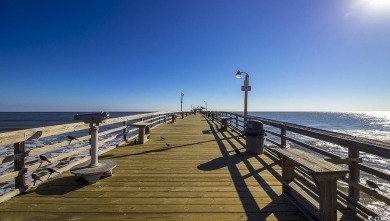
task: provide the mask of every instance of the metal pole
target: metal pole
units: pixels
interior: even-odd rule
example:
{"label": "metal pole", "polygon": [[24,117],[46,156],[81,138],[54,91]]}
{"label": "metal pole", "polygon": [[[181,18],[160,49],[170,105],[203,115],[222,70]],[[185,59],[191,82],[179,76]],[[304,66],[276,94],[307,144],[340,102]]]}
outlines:
{"label": "metal pole", "polygon": [[91,162],[90,167],[95,167],[99,166],[98,159],[98,133],[99,127],[97,126],[92,126],[91,129]]}
{"label": "metal pole", "polygon": [[[246,126],[247,120],[247,115],[248,115],[247,111],[248,95],[248,90],[245,90],[244,105],[244,126]],[[245,87],[249,87],[249,76],[247,73],[245,76],[244,85]]]}
{"label": "metal pole", "polygon": [[181,112],[182,110],[183,99],[184,93],[181,93]]}

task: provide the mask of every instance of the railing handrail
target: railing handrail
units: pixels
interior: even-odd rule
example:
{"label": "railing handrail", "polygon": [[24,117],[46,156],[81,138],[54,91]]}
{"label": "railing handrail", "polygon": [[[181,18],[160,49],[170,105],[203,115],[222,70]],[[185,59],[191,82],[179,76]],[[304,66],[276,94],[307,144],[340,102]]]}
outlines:
{"label": "railing handrail", "polygon": [[[264,124],[278,128],[287,130],[296,133],[317,139],[340,145],[341,146],[361,151],[379,156],[385,158],[390,159],[390,143],[371,139],[353,136],[347,134],[330,131],[291,123],[287,122],[278,121],[265,118],[248,115],[248,119],[256,119],[262,121]],[[244,117],[243,115],[231,112],[220,112],[239,116]]]}
{"label": "railing handrail", "polygon": [[[2,146],[15,143],[33,139],[36,138],[42,138],[61,134],[69,132],[74,132],[76,131],[88,129],[90,125],[80,122],[78,123],[74,123],[57,125],[25,129],[15,131],[0,133],[0,146]],[[156,115],[162,114],[177,113],[175,112],[150,112],[152,113],[137,114],[123,117],[111,118],[105,120],[105,122],[100,124],[100,126],[103,126],[122,122]]]}

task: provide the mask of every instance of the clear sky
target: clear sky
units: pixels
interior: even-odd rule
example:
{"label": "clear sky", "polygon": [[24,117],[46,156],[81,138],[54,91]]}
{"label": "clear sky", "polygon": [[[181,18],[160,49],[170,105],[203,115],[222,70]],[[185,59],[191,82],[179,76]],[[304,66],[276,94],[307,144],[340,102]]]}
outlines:
{"label": "clear sky", "polygon": [[216,110],[243,111],[244,92],[239,91],[244,79],[236,79],[234,75],[238,69],[249,73],[252,90],[249,94],[249,111],[390,111],[390,0],[142,0],[90,1],[76,0],[34,0],[26,1],[0,0],[0,111],[161,111],[180,110],[180,94],[184,93],[183,110],[189,110],[191,106],[205,105],[206,100],[209,109]]}

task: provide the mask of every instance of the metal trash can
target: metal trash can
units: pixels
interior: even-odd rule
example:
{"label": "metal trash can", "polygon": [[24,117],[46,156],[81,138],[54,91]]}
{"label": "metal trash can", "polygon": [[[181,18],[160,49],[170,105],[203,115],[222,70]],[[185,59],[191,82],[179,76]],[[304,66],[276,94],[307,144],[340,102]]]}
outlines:
{"label": "metal trash can", "polygon": [[253,120],[248,120],[245,129],[244,134],[246,137],[246,151],[247,153],[258,154],[258,155],[263,153],[264,151],[265,130],[264,129],[263,124],[261,121]]}

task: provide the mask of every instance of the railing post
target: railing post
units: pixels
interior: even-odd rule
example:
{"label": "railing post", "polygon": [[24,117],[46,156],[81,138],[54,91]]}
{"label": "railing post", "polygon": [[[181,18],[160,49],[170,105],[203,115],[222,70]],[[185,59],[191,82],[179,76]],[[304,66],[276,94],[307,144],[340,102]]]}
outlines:
{"label": "railing post", "polygon": [[123,131],[123,141],[127,142],[127,137],[128,127],[128,123],[129,122],[125,121],[123,123],[124,128],[125,127]]}
{"label": "railing post", "polygon": [[[353,163],[347,167],[349,167],[349,179],[356,183],[359,183],[360,179],[360,170],[356,168],[352,167],[354,163]],[[360,193],[359,189],[355,188],[351,185],[349,185],[349,197],[357,201],[359,201],[360,197]],[[348,148],[348,157],[351,158],[358,158],[360,157],[360,153],[359,151],[354,149]]]}
{"label": "railing post", "polygon": [[[15,178],[15,189],[17,189],[23,186],[25,186],[26,182],[26,178],[25,175],[26,171],[22,171],[25,166],[25,157],[15,160],[14,161],[14,171],[21,171],[18,176],[16,177]],[[22,153],[25,153],[25,143],[24,141],[22,142],[14,143],[14,155]]]}
{"label": "railing post", "polygon": [[236,128],[238,131],[238,115],[234,115],[236,116],[235,122],[236,120],[235,125],[236,123]]}
{"label": "railing post", "polygon": [[281,128],[281,145],[284,149],[285,148],[287,147],[286,136],[286,130],[285,128]]}

